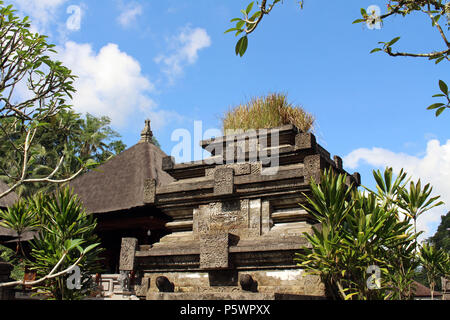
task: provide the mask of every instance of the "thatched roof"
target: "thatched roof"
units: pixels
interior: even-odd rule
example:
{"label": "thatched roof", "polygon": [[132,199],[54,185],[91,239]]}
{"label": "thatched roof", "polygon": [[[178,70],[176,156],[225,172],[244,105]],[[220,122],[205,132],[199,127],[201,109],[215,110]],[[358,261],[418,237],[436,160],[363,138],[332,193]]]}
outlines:
{"label": "thatched roof", "polygon": [[[414,281],[412,285],[413,290],[414,292],[414,296],[417,297],[431,297],[431,289],[420,283],[416,281]],[[434,297],[442,296],[442,293],[438,292],[439,291],[434,291],[433,296],[434,294]]]}
{"label": "thatched roof", "polygon": [[[7,195],[7,196],[0,198],[0,208],[5,208],[12,205],[13,204],[18,200],[18,196],[13,192],[12,192]],[[0,193],[2,193],[10,188],[7,185],[1,181],[0,182]]]}
{"label": "thatched roof", "polygon": [[164,152],[146,139],[144,139],[137,144],[111,159],[94,170],[87,173],[74,180],[70,184],[74,191],[80,198],[85,208],[88,213],[99,213],[112,212],[144,206],[144,181],[147,179],[155,179],[158,186],[172,182],[174,179],[162,169],[162,159],[167,156]]}

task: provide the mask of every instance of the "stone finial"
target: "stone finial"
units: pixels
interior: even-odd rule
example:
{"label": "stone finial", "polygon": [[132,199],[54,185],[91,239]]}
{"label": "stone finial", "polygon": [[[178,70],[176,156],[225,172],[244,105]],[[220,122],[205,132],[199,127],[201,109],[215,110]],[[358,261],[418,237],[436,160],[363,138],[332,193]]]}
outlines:
{"label": "stone finial", "polygon": [[153,134],[151,130],[151,122],[148,118],[146,121],[145,119],[145,124],[144,128],[141,133],[141,139],[140,139],[139,143],[148,142],[152,143]]}

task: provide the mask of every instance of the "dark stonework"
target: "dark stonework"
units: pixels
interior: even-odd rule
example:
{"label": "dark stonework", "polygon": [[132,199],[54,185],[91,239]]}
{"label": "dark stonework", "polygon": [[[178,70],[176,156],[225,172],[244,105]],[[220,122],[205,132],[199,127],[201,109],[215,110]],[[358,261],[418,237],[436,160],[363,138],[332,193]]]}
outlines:
{"label": "dark stonework", "polygon": [[223,195],[232,194],[234,190],[234,170],[231,168],[217,168],[214,174],[214,194],[217,195]]}
{"label": "dark stonework", "polygon": [[238,284],[238,274],[236,270],[232,270],[228,269],[229,270],[213,270],[208,272],[209,278],[209,283],[211,287],[220,287],[237,286]]}
{"label": "dark stonework", "polygon": [[316,146],[316,140],[314,135],[310,133],[300,133],[295,136],[295,149],[299,150],[304,149],[314,149]]}
{"label": "dark stonework", "polygon": [[338,156],[335,155],[333,159],[334,159],[334,162],[336,166],[338,169],[342,169],[343,168],[343,164],[342,159]]}
{"label": "dark stonework", "polygon": [[119,267],[120,271],[133,271],[134,269],[134,262],[135,254],[137,247],[137,243],[138,243],[137,239],[133,238],[122,238],[122,242],[120,254],[120,262]]}
{"label": "dark stonework", "polygon": [[355,180],[355,183],[358,185],[362,184],[361,183],[361,177],[359,173],[358,172],[354,172],[356,173],[352,173],[354,174],[352,175]]}
{"label": "dark stonework", "polygon": [[312,177],[316,183],[320,183],[322,163],[323,163],[322,158],[320,154],[316,154],[314,155],[310,155],[305,157],[304,162],[304,167],[305,171],[304,175],[305,177],[305,182],[309,184],[311,180]]}

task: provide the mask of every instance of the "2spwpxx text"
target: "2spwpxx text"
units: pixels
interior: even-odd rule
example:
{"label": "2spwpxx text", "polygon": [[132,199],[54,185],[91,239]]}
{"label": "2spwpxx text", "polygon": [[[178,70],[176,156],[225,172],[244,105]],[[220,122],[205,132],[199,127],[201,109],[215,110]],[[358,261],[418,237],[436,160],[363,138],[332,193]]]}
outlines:
{"label": "2spwpxx text", "polygon": [[180,310],[180,315],[201,316],[205,316],[209,318],[213,317],[213,315],[240,315],[238,316],[247,315],[270,315],[270,304],[225,304],[222,306],[201,306],[188,304],[181,307]]}

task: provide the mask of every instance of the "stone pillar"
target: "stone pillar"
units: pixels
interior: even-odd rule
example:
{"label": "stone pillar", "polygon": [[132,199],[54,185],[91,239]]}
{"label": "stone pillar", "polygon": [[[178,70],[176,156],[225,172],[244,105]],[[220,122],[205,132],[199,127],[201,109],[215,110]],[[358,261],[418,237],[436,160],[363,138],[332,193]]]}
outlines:
{"label": "stone pillar", "polygon": [[119,280],[123,293],[128,293],[131,291],[130,284],[130,274],[134,269],[135,255],[137,248],[138,240],[135,238],[122,238],[122,242],[120,254],[120,258],[119,267],[120,275]]}
{"label": "stone pillar", "polygon": [[249,236],[251,236],[256,237],[261,235],[262,233],[262,224],[261,226],[262,218],[262,213],[261,215],[262,208],[261,199],[255,199],[249,201],[249,208],[248,229]]}
{"label": "stone pillar", "polygon": [[263,235],[268,233],[270,230],[272,226],[271,219],[271,212],[270,201],[266,200],[264,200],[263,202],[262,200],[261,215],[261,232]]}

